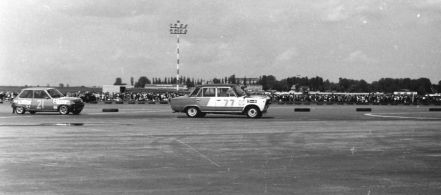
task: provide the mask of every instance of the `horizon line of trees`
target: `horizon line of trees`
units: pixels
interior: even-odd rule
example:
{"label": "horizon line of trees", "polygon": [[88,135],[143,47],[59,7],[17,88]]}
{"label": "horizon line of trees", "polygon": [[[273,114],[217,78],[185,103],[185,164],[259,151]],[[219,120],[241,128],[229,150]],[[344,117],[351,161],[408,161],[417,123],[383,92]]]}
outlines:
{"label": "horizon line of trees", "polygon": [[[428,78],[420,78],[416,79],[406,78],[382,78],[376,81],[369,83],[362,79],[360,80],[341,78],[340,77],[338,83],[330,82],[329,79],[324,80],[322,77],[317,76],[309,78],[310,77],[289,77],[279,80],[278,81],[274,75],[262,75],[257,80],[257,84],[262,86],[263,90],[290,91],[294,85],[295,86],[295,90],[300,91],[307,89],[311,91],[348,92],[377,92],[392,93],[396,91],[415,91],[419,94],[437,93],[441,91],[441,81],[434,85]],[[192,87],[206,83],[223,84],[236,84],[247,85],[253,82],[251,78],[237,78],[234,74],[228,77],[216,78],[207,81],[200,78],[197,79],[183,76],[179,80],[179,84],[186,85],[188,87]],[[177,84],[177,80],[176,77],[166,77],[162,78],[158,77],[153,77],[151,80],[145,76],[141,76],[136,83],[133,77],[130,78],[130,84],[136,88],[143,88],[148,84]],[[115,81],[114,85],[125,85],[119,76]]]}

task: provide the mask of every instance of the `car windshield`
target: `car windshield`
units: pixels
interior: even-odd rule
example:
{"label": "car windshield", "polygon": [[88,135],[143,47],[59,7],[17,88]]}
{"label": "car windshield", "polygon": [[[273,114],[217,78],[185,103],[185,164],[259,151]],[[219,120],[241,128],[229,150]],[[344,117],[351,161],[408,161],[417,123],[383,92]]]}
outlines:
{"label": "car windshield", "polygon": [[249,94],[241,88],[239,86],[235,86],[235,90],[237,94],[239,97],[244,96],[249,96]]}
{"label": "car windshield", "polygon": [[55,98],[64,97],[64,95],[56,89],[48,89],[47,91],[52,98]]}

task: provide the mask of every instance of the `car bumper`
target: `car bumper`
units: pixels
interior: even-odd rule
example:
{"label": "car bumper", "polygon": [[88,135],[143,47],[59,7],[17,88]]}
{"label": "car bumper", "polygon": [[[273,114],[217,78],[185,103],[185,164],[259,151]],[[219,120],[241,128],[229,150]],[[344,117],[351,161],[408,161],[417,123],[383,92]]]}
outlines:
{"label": "car bumper", "polygon": [[70,109],[72,111],[81,111],[84,107],[84,103],[77,103],[72,105],[71,104]]}

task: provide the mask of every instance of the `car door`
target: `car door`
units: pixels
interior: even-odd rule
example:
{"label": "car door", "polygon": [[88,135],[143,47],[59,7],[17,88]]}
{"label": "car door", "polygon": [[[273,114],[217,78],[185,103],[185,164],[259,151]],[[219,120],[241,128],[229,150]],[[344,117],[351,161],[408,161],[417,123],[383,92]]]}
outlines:
{"label": "car door", "polygon": [[214,99],[216,96],[216,88],[214,87],[203,87],[199,92],[196,98],[196,102],[201,110],[202,112],[209,111],[214,111],[215,109],[215,99]]}
{"label": "car door", "polygon": [[237,111],[241,111],[243,106],[244,100],[243,98],[237,96],[233,89],[230,87],[219,87],[217,88],[216,105],[216,110],[219,111],[233,111],[233,112]]}
{"label": "car door", "polygon": [[54,110],[53,108],[53,104],[52,100],[45,90],[33,90],[34,96],[32,100],[31,106],[31,110],[40,111],[50,111]]}

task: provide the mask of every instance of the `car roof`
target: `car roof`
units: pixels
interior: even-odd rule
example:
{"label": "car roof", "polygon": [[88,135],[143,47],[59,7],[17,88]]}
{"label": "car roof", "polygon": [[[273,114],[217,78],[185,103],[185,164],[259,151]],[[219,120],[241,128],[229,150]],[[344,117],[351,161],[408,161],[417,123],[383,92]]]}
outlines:
{"label": "car roof", "polygon": [[54,88],[40,87],[35,87],[31,88],[25,88],[21,90],[43,90],[54,89]]}

